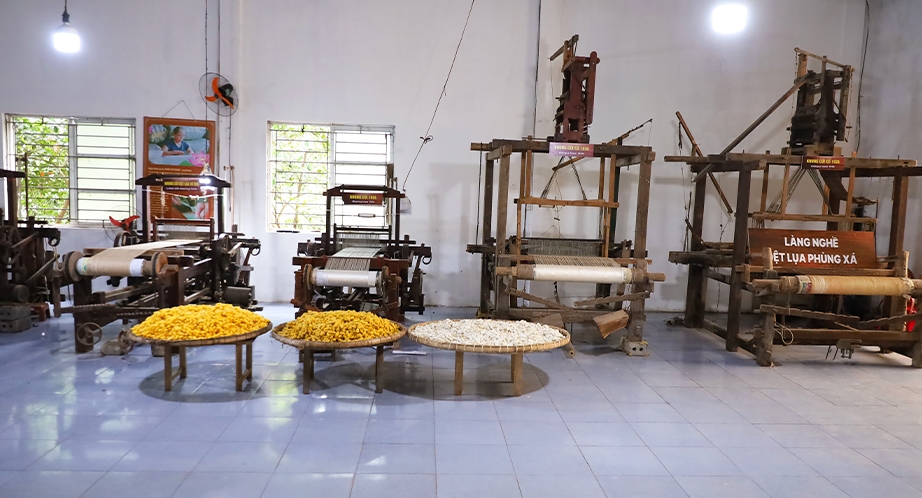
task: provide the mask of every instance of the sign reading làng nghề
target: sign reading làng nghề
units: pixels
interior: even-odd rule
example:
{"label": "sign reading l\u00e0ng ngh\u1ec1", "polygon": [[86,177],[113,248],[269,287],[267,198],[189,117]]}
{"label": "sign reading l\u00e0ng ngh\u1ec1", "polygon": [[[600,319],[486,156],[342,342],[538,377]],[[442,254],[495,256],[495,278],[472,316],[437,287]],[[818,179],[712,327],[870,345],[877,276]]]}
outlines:
{"label": "sign reading l\u00e0ng ngh\u1ec1", "polygon": [[750,250],[753,266],[763,266],[762,258],[763,248],[771,248],[774,268],[858,268],[865,269],[877,267],[874,233],[866,231],[840,231],[761,229],[751,228],[749,232]]}

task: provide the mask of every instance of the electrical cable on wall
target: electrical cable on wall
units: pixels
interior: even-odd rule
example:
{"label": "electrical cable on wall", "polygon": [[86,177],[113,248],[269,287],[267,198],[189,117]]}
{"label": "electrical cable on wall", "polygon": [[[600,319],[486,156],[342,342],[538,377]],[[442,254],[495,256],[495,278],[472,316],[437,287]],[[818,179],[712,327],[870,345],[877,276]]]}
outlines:
{"label": "electrical cable on wall", "polygon": [[466,20],[463,28],[447,75],[443,87],[426,131],[420,138],[422,141],[418,150],[405,177],[403,184],[403,190],[406,191],[406,183],[424,146],[434,138],[430,135],[431,129],[442,99],[445,95],[447,86],[449,82],[454,65],[469,22],[474,5],[476,0],[472,0]]}
{"label": "electrical cable on wall", "polygon": [[865,0],[865,26],[861,61],[860,62],[858,93],[856,113],[856,141],[855,152],[857,153],[860,147],[861,141],[861,110],[863,78],[866,60],[869,37],[870,21],[870,8],[869,1]]}
{"label": "electrical cable on wall", "polygon": [[534,80],[533,118],[532,136],[535,136],[536,132],[537,109],[538,101],[538,81],[540,62],[540,51],[541,29],[541,24],[542,0],[539,0],[538,5],[537,22],[536,49],[535,75]]}

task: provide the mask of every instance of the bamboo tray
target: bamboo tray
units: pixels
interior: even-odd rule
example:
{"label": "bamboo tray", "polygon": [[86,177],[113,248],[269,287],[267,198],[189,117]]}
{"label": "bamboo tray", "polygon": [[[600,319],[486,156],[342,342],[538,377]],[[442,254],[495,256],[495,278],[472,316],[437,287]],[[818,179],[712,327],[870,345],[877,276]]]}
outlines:
{"label": "bamboo tray", "polygon": [[407,334],[410,339],[421,344],[435,348],[455,351],[455,382],[454,391],[455,395],[461,395],[463,388],[463,356],[465,352],[474,353],[501,354],[511,354],[511,380],[513,384],[513,393],[516,397],[522,394],[522,366],[524,353],[546,351],[567,345],[570,341],[570,334],[564,329],[547,325],[561,333],[563,337],[559,341],[520,346],[495,346],[462,344],[432,340],[415,334],[416,327],[431,322],[424,322],[410,327]]}
{"label": "bamboo tray", "polygon": [[301,351],[301,360],[304,364],[303,369],[302,390],[303,394],[310,394],[310,382],[314,377],[314,355],[316,351],[351,349],[365,347],[376,347],[375,384],[375,393],[383,393],[383,367],[384,345],[396,342],[407,333],[406,326],[392,321],[398,328],[398,332],[387,336],[359,341],[337,342],[324,342],[301,340],[294,339],[283,336],[279,333],[289,322],[285,322],[275,327],[271,333],[271,337],[282,343],[293,347]]}
{"label": "bamboo tray", "polygon": [[[164,347],[164,391],[171,391],[173,381],[177,376],[183,380],[187,375],[186,348],[219,345],[234,345],[236,349],[236,390],[241,392],[244,380],[252,380],[252,344],[255,338],[269,331],[273,327],[270,321],[265,327],[249,332],[231,336],[203,339],[176,341],[153,339],[135,335],[132,330],[127,333],[127,337],[131,340],[140,343]],[[178,351],[179,357],[179,366],[175,373],[172,367],[172,355],[175,347]],[[245,369],[244,366],[244,351],[245,353]]]}

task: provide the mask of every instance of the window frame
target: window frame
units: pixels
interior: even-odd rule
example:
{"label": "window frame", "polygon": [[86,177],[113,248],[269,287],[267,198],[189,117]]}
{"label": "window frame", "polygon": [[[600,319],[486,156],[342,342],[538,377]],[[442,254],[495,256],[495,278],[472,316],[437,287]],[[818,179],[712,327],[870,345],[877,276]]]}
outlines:
{"label": "window frame", "polygon": [[[15,134],[13,129],[17,118],[60,120],[67,120],[68,207],[69,221],[65,223],[58,223],[53,219],[42,219],[50,226],[73,228],[100,228],[106,226],[107,219],[89,220],[80,220],[80,193],[109,193],[128,194],[129,200],[128,213],[137,214],[137,188],[134,183],[137,175],[137,120],[133,118],[70,116],[62,116],[45,114],[5,113],[2,115],[3,129],[3,145],[4,149],[3,168],[9,170],[18,170]],[[78,129],[80,125],[123,125],[129,129],[126,141],[128,154],[120,155],[82,154],[78,152],[79,146]],[[125,160],[128,164],[127,168],[129,189],[113,189],[79,188],[79,181],[84,178],[79,173],[81,159],[108,159]],[[19,202],[20,209],[26,209],[24,197],[28,189],[28,176],[20,184],[19,193],[20,197]]]}
{"label": "window frame", "polygon": [[[272,190],[275,173],[275,163],[280,161],[274,160],[272,152],[274,148],[273,137],[273,125],[298,126],[321,128],[326,128],[325,132],[329,134],[329,146],[327,155],[326,190],[339,184],[337,180],[337,165],[352,165],[381,166],[383,170],[380,180],[381,185],[391,186],[393,169],[396,131],[396,125],[352,125],[332,123],[313,123],[271,120],[267,122],[266,176],[266,231],[272,233],[297,233],[320,234],[324,229],[323,225],[316,225],[315,228],[303,229],[296,227],[274,226],[273,221],[275,202]],[[381,163],[346,161],[337,161],[337,134],[342,132],[349,133],[358,133],[381,134],[385,135],[385,161]],[[325,218],[325,207],[318,213]]]}

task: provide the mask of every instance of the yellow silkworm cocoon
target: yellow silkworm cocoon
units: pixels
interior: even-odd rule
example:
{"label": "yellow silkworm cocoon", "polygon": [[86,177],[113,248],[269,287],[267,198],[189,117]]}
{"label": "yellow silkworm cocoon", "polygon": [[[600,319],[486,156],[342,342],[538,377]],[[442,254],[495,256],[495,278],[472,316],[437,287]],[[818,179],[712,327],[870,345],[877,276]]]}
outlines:
{"label": "yellow silkworm cocoon", "polygon": [[181,341],[211,339],[239,335],[258,330],[269,324],[267,319],[253,312],[229,304],[219,303],[215,305],[186,305],[158,310],[131,330],[137,336],[160,341]]}
{"label": "yellow silkworm cocoon", "polygon": [[278,334],[292,339],[316,342],[348,342],[366,340],[389,336],[397,333],[399,329],[397,325],[390,321],[368,312],[349,311],[307,312],[295,320],[288,323]]}

